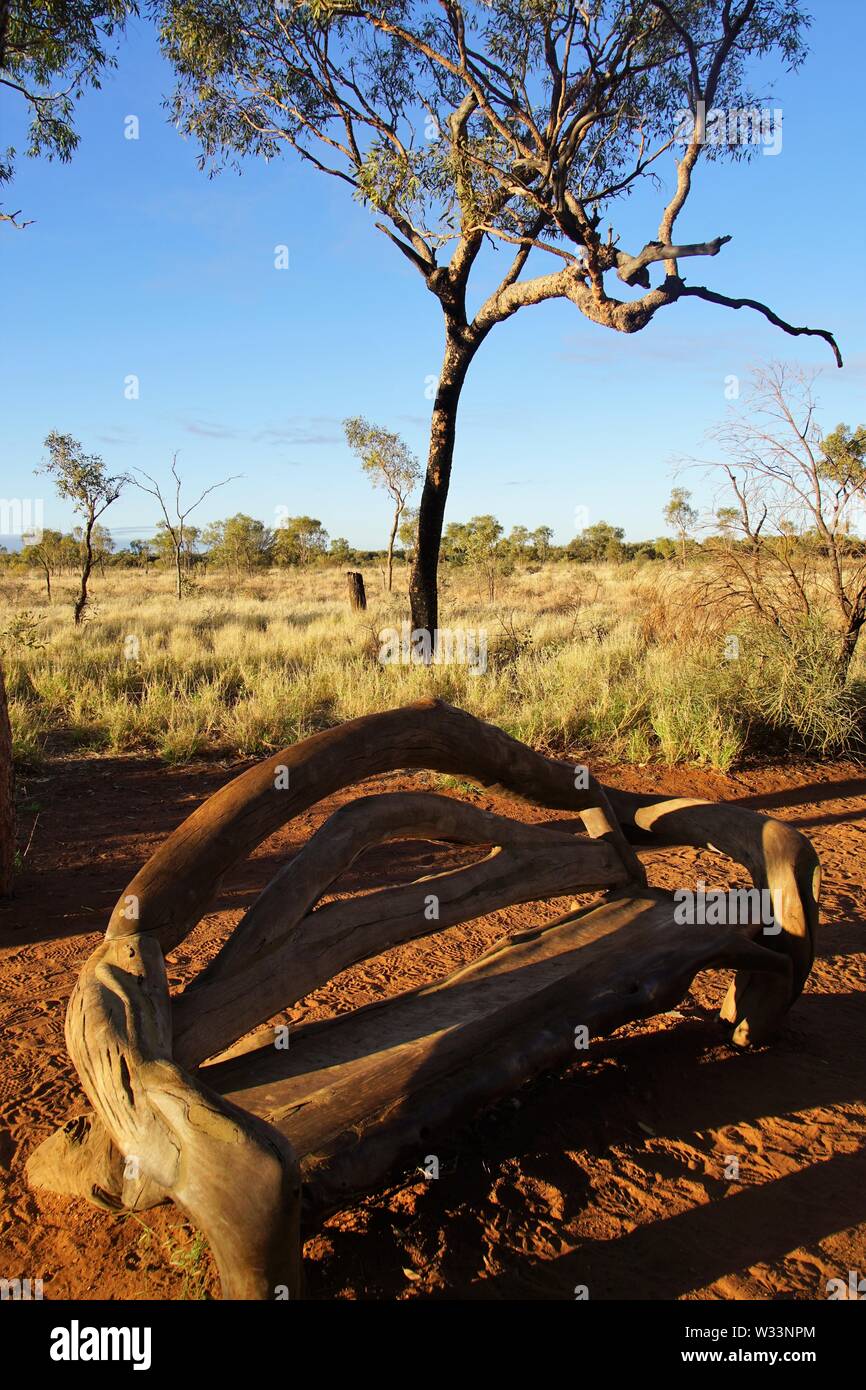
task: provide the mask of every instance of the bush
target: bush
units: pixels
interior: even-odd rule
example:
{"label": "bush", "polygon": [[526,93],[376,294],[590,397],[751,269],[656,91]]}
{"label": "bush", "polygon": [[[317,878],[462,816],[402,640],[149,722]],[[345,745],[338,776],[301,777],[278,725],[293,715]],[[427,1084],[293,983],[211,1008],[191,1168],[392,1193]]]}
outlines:
{"label": "bush", "polygon": [[857,751],[862,745],[866,703],[863,682],[846,682],[839,665],[838,634],[818,617],[807,620],[792,641],[774,629],[761,625],[748,626],[741,634],[740,645],[745,710],[756,725],[756,736],[761,726],[771,737],[781,738],[795,748],[824,755]]}

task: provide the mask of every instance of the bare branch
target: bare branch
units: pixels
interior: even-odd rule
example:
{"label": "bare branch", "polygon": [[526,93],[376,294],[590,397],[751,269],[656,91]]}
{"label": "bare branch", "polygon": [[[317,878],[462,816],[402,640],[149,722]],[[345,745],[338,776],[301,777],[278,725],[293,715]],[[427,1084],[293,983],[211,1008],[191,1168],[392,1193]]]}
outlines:
{"label": "bare branch", "polygon": [[734,298],[701,286],[689,286],[680,281],[674,298],[689,297],[696,297],[711,303],[738,310],[742,308],[750,308],[762,314],[769,322],[791,336],[818,336],[828,343],[832,350],[838,367],[844,366],[840,350],[832,333],[827,330],[792,325],[783,319],[762,302],[749,298]]}

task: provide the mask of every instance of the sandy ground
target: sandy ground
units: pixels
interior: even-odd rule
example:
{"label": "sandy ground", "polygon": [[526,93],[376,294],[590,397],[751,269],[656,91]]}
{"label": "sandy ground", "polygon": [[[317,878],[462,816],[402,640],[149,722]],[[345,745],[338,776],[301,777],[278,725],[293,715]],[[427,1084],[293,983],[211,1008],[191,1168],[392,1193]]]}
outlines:
{"label": "sandy ground", "polygon": [[[866,777],[861,767],[799,763],[726,776],[681,769],[595,769],[615,785],[740,802],[790,821],[813,839],[824,870],[820,958],[782,1036],[770,1047],[740,1054],[722,1042],[713,1017],[727,983],[720,974],[704,974],[678,1011],[596,1041],[584,1060],[563,1074],[545,1076],[436,1145],[441,1167],[438,1181],[411,1173],[305,1234],[307,1292],[312,1298],[573,1298],[579,1284],[594,1298],[820,1299],[829,1279],[866,1269],[866,934],[862,916],[866,822]],[[173,771],[144,759],[70,758],[25,781],[24,834],[36,823],[17,898],[0,916],[0,1277],[42,1277],[45,1298],[119,1299],[211,1297],[218,1291],[210,1256],[178,1211],[169,1205],[135,1217],[106,1215],[78,1201],[29,1191],[22,1171],[29,1151],[84,1102],[63,1044],[63,1012],[77,972],[104,929],[112,904],[139,865],[200,800],[240,769],[205,765]],[[354,967],[285,1016],[298,1020],[340,1011],[427,981],[472,958],[506,931],[553,918],[569,904],[566,900],[505,910]],[[374,790],[432,786],[434,778],[380,777],[322,804],[265,843],[225,887],[219,905],[169,959],[170,981],[179,988],[210,957],[275,868],[343,799]],[[369,853],[339,883],[340,892],[413,877],[453,861],[448,851],[417,843]],[[672,888],[702,877],[720,887],[719,860],[677,849],[646,856],[651,882]],[[479,805],[540,821],[550,817],[468,787],[461,790]],[[725,1177],[729,1155],[739,1158],[739,1178]]]}

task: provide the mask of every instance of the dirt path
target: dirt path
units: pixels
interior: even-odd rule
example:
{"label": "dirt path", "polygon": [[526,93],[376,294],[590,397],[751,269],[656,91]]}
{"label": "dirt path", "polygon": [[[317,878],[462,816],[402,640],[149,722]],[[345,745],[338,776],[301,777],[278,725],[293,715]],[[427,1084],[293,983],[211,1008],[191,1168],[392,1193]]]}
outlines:
{"label": "dirt path", "polygon": [[[821,957],[783,1035],[771,1048],[740,1054],[721,1043],[713,1019],[725,982],[707,973],[675,1014],[618,1030],[565,1075],[547,1076],[438,1145],[439,1181],[414,1175],[333,1217],[306,1241],[308,1295],[315,1297],[573,1298],[582,1284],[593,1298],[824,1298],[828,1279],[866,1271],[866,931],[862,915],[866,830],[866,777],[861,767],[799,764],[726,777],[692,770],[614,769],[603,774],[616,785],[741,802],[788,820],[812,838],[823,862]],[[39,816],[17,900],[0,918],[0,1277],[42,1277],[46,1298],[197,1298],[217,1291],[209,1257],[175,1208],[114,1218],[73,1200],[32,1194],[22,1177],[26,1155],[72,1111],[85,1107],[63,1045],[63,1012],[78,969],[104,929],[110,908],[131,875],[169,830],[237,769],[202,766],[171,771],[146,759],[66,759],[26,785],[25,831]],[[354,967],[286,1016],[299,1020],[344,1010],[440,976],[511,929],[553,917],[567,902],[500,912]],[[218,906],[169,959],[170,980],[179,986],[199,969],[280,862],[349,794],[325,802],[268,841],[228,883]],[[368,853],[339,884],[341,892],[417,875],[458,859],[424,844]],[[680,849],[647,858],[651,881],[672,888],[702,877],[720,885],[718,860]],[[548,815],[475,791],[476,804],[541,821]],[[421,775],[373,780],[352,792],[432,785]],[[731,1156],[739,1160],[738,1180],[724,1175]]]}

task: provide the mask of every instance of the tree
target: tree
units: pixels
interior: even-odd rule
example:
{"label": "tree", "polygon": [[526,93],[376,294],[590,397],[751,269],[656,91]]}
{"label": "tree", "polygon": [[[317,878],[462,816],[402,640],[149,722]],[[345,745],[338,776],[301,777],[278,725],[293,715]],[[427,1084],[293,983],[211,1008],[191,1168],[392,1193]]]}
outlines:
{"label": "tree", "polygon": [[488,602],[495,601],[497,578],[513,570],[513,554],[510,541],[503,539],[503,528],[494,516],[487,514],[471,518],[468,523],[450,523],[446,529],[444,540],[446,555],[454,562],[466,565],[486,582]]}
{"label": "tree", "polygon": [[866,614],[866,547],[851,534],[855,520],[866,504],[866,427],[841,425],[825,436],[816,420],[815,374],[777,363],[754,372],[743,406],[712,431],[726,455],[710,467],[721,479],[726,503],[715,512],[720,534],[712,550],[708,594],[734,610],[746,611],[794,645],[812,613],[830,607],[838,634],[839,676],[846,676]]}
{"label": "tree", "polygon": [[146,573],[153,557],[150,542],[142,539],[131,539],[127,548],[133,563],[137,568],[143,568]]}
{"label": "tree", "polygon": [[669,536],[658,537],[652,544],[659,557],[665,560],[669,560],[675,557],[676,553],[676,546]]}
{"label": "tree", "polygon": [[275,558],[278,564],[290,566],[306,567],[315,560],[320,559],[327,553],[329,537],[320,520],[307,516],[285,518],[275,532]]}
{"label": "tree", "polygon": [[[102,71],[115,66],[115,59],[106,45],[123,28],[128,17],[137,13],[138,6],[128,0],[2,0],[0,7],[0,87],[23,98],[30,112],[27,155],[69,162],[80,140],[73,123],[75,104],[87,88],[100,88]],[[12,146],[0,153],[0,186],[12,179],[17,151]],[[19,226],[17,213],[0,212],[0,220]]]}
{"label": "tree", "polygon": [[[797,0],[595,0],[579,5],[506,0],[441,0],[435,7],[418,0],[284,0],[160,0],[162,43],[178,77],[172,113],[180,130],[200,142],[202,164],[236,164],[252,154],[271,159],[286,148],[345,185],[377,216],[376,224],[420,275],[443,313],[444,353],[436,387],[410,594],[414,627],[433,631],[437,624],[437,566],[453,458],[458,404],[470,365],[489,333],[523,308],[563,298],[595,324],[624,333],[639,332],[663,309],[689,297],[736,309],[748,306],[788,333],[820,335],[842,361],[830,332],[792,326],[757,299],[735,298],[684,280],[678,267],[684,258],[716,256],[729,236],[678,246],[672,238],[700,155],[745,157],[750,146],[709,142],[705,113],[716,106],[742,110],[755,105],[747,80],[754,59],[778,52],[793,69],[805,56],[806,19]],[[686,146],[676,169],[676,185],[643,247],[631,255],[603,219],[639,184],[657,188],[659,161],[679,140]],[[511,260],[488,287],[496,265],[483,249],[507,248]],[[610,274],[637,295],[620,298],[609,287]],[[537,275],[524,275],[530,257],[546,263]],[[649,271],[658,265],[664,277],[653,285]]]}
{"label": "tree", "polygon": [[530,541],[530,534],[528,528],[523,525],[514,525],[511,530],[508,537],[508,544],[518,562],[526,559],[527,551]]}
{"label": "tree", "polygon": [[22,559],[25,564],[38,566],[42,570],[45,581],[47,600],[51,604],[51,578],[58,568],[62,551],[63,537],[60,531],[46,529],[30,544],[22,549]]}
{"label": "tree", "polygon": [[79,441],[55,431],[46,436],[45,445],[50,456],[40,471],[53,475],[59,496],[72,502],[74,510],[82,517],[80,586],[73,608],[75,626],[80,624],[88,601],[88,584],[94,562],[94,532],[99,518],[118,497],[128,480],[125,475],[108,475],[101,456],[85,454]]}
{"label": "tree", "polygon": [[93,564],[99,567],[100,575],[104,579],[106,563],[114,552],[115,544],[110,532],[106,527],[96,524],[92,530]]}
{"label": "tree", "polygon": [[66,572],[73,573],[78,570],[81,556],[81,546],[72,533],[63,534],[60,551],[58,568],[61,574]]}
{"label": "tree", "polygon": [[549,557],[553,538],[553,529],[547,526],[540,526],[531,533],[531,538],[536,557],[541,564],[545,564]]}
{"label": "tree", "polygon": [[331,540],[328,552],[329,557],[336,565],[342,565],[354,563],[355,559],[355,552],[346,538],[339,537]]}
{"label": "tree", "polygon": [[[201,529],[193,525],[185,525],[183,536],[179,546],[177,541],[162,518],[157,524],[153,542],[156,560],[177,573],[179,558],[181,573],[181,592],[186,592],[187,580],[197,552],[196,548],[201,538]],[[177,593],[177,583],[175,587]]]}
{"label": "tree", "polygon": [[686,553],[686,541],[689,533],[696,526],[698,519],[698,513],[691,505],[691,493],[682,487],[676,487],[672,490],[670,498],[664,509],[664,517],[667,523],[678,532],[680,539],[680,547],[681,565],[685,567]]}
{"label": "tree", "polygon": [[362,468],[374,487],[382,487],[388,491],[394,505],[394,510],[387,551],[387,590],[392,590],[394,544],[403,511],[421,476],[418,460],[398,434],[373,425],[363,417],[352,417],[344,421],[344,429],[348,445],[360,460]]}
{"label": "tree", "polygon": [[405,558],[411,563],[414,559],[417,543],[418,519],[419,512],[417,508],[407,506],[404,510],[398,531],[398,538]]}
{"label": "tree", "polygon": [[530,532],[525,525],[514,525],[508,537],[508,545],[518,562],[530,558],[544,564],[550,556],[553,537],[553,529],[547,526],[541,526]]}
{"label": "tree", "polygon": [[624,528],[612,526],[603,520],[581,530],[580,535],[571,541],[566,548],[567,556],[580,562],[597,562],[607,559],[621,559]]}
{"label": "tree", "polygon": [[209,547],[209,558],[215,563],[235,573],[251,573],[269,563],[274,547],[274,534],[260,521],[240,513],[224,521],[211,523],[202,533],[203,542]]}
{"label": "tree", "polygon": [[182,601],[184,581],[184,564],[188,566],[190,546],[195,539],[190,532],[196,528],[187,528],[187,519],[210,493],[241,475],[233,475],[204,489],[195,501],[182,509],[181,504],[181,480],[177,467],[177,453],[172,457],[171,472],[174,482],[174,499],[172,516],[162,490],[158,482],[142,470],[136,470],[147,480],[148,486],[137,479],[131,480],[139,489],[156,498],[164,515],[161,524],[170,544],[175,569],[176,597],[178,602]]}

